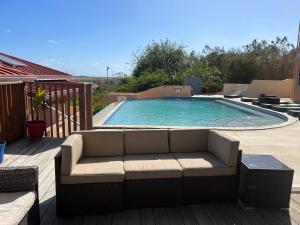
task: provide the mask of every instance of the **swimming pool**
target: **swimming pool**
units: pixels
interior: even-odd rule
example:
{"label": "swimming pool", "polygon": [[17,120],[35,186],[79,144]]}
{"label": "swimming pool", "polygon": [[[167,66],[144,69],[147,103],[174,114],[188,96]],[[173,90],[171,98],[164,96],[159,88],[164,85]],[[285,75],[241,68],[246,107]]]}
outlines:
{"label": "swimming pool", "polygon": [[189,97],[185,97],[181,98],[146,99],[136,100],[128,100],[120,103],[116,106],[115,110],[102,121],[102,124],[107,125],[118,125],[157,126],[180,126],[213,127],[234,127],[260,127],[271,126],[283,123],[287,121],[287,118],[280,114],[272,113],[262,109],[257,110],[253,107],[225,99],[208,99]]}

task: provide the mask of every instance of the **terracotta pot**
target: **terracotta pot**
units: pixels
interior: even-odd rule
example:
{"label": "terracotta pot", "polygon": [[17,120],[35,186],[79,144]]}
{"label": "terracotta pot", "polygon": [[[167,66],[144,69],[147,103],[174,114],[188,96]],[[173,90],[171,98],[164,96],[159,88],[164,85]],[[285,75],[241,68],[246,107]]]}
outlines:
{"label": "terracotta pot", "polygon": [[46,126],[46,122],[42,120],[33,120],[31,121],[27,121],[26,125],[27,127],[29,137],[33,139],[41,139],[44,134]]}

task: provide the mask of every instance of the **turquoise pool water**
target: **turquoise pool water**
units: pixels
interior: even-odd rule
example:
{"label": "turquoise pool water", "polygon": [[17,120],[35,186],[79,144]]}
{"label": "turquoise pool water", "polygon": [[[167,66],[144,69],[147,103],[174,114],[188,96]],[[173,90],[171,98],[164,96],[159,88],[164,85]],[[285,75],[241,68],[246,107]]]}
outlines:
{"label": "turquoise pool water", "polygon": [[276,116],[239,106],[235,106],[235,104],[229,104],[222,100],[212,99],[186,98],[167,98],[163,99],[126,100],[104,123],[106,125],[142,125],[165,126],[194,126],[217,127],[252,127],[273,125],[285,122],[285,120]]}

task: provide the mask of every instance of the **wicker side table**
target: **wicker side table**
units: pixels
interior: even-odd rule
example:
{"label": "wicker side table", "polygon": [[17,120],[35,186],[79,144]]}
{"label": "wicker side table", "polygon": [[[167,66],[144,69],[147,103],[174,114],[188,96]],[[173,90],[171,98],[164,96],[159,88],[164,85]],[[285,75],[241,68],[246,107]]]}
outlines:
{"label": "wicker side table", "polygon": [[294,171],[278,160],[270,155],[243,155],[242,159],[240,175],[240,183],[239,194],[240,200],[244,205],[248,207],[267,208],[288,208],[290,199],[293,177]]}

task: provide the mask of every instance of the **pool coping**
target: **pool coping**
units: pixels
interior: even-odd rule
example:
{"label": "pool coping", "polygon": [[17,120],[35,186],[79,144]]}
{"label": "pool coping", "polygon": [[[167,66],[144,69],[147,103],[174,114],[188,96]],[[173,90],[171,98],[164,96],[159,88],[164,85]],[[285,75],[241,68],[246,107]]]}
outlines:
{"label": "pool coping", "polygon": [[[96,124],[94,122],[93,128],[96,129],[122,128],[124,129],[128,128],[129,129],[188,129],[210,129],[234,131],[235,130],[243,131],[252,130],[262,130],[279,128],[291,125],[297,122],[297,118],[288,115],[288,114],[271,110],[271,109],[262,108],[258,106],[246,103],[231,99],[228,99],[221,96],[190,96],[194,98],[209,99],[213,99],[220,100],[243,107],[260,112],[260,113],[264,113],[281,118],[286,121],[281,123],[272,125],[255,127],[256,126],[250,127],[218,127],[196,126],[166,126],[144,125],[105,125],[104,122],[123,105],[126,100],[111,104],[99,112],[93,117],[93,121],[97,121]],[[114,104],[114,106],[110,105]]]}

